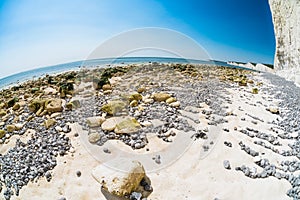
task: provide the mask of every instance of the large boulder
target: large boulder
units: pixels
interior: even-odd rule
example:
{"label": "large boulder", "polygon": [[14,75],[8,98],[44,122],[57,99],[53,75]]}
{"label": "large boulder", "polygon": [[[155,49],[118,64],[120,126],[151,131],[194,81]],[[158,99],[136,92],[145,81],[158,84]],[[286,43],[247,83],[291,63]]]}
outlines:
{"label": "large boulder", "polygon": [[124,196],[129,195],[133,192],[137,190],[140,185],[141,182],[146,175],[145,172],[144,168],[139,161],[132,161],[130,162],[124,162],[123,161],[122,166],[125,170],[110,170],[106,168],[105,170],[104,170],[102,165],[100,165],[93,170],[92,175],[96,180],[98,182],[101,184],[103,190],[107,191],[109,193],[118,197],[126,197]]}
{"label": "large boulder", "polygon": [[131,117],[127,117],[123,119],[123,120],[116,124],[116,126],[114,130],[115,133],[120,134],[129,134],[134,133],[140,130],[141,126],[135,118]]}
{"label": "large boulder", "polygon": [[63,109],[62,104],[62,100],[60,99],[53,99],[46,102],[46,109],[48,113],[50,113],[61,112]]}
{"label": "large boulder", "polygon": [[103,111],[109,114],[110,115],[114,115],[118,113],[123,111],[126,106],[126,103],[124,101],[118,100],[113,100],[115,101],[110,101],[106,104],[102,106],[102,111]]}

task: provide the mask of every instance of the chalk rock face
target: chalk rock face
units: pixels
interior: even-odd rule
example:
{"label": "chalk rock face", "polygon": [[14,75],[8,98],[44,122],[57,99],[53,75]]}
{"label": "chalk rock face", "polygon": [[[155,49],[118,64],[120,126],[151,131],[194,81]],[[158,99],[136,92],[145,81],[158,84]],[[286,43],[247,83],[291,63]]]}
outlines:
{"label": "chalk rock face", "polygon": [[274,63],[274,67],[277,74],[282,76],[299,84],[300,84],[300,21],[300,0],[269,0],[273,21],[276,40],[276,51]]}

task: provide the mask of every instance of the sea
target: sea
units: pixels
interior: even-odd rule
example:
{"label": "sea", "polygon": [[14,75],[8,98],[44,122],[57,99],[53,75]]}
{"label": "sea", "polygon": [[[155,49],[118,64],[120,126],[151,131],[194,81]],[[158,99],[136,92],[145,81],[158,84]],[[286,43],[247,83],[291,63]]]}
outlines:
{"label": "sea", "polygon": [[51,75],[73,70],[79,70],[83,68],[105,67],[108,65],[117,65],[138,64],[144,64],[152,62],[163,63],[177,63],[182,64],[186,63],[195,64],[205,64],[210,65],[232,67],[237,68],[237,67],[226,63],[222,61],[206,60],[201,60],[178,58],[154,57],[122,57],[120,58],[108,58],[79,61],[61,64],[34,69],[14,74],[0,79],[0,89],[5,89],[29,80],[36,79],[43,76],[47,75]]}

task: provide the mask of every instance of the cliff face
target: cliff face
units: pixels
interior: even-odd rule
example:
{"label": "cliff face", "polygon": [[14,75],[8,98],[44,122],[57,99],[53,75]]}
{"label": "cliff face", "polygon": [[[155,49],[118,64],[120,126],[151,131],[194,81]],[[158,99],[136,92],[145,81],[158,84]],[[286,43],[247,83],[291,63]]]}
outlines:
{"label": "cliff face", "polygon": [[276,53],[274,63],[276,69],[278,70],[290,68],[295,68],[300,67],[300,6],[300,0],[269,0],[269,2],[273,18],[273,22],[275,31],[276,39]]}

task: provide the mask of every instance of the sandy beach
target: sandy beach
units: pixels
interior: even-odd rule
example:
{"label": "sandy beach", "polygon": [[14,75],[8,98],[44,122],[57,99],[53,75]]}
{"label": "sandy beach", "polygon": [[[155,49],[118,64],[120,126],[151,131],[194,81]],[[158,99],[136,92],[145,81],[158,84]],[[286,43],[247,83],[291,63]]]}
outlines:
{"label": "sandy beach", "polygon": [[[101,183],[96,179],[103,175],[106,179],[116,171],[121,171],[124,163],[137,160],[142,164],[151,182],[152,191],[150,195],[139,199],[157,200],[166,199],[212,200],[265,199],[281,200],[286,199],[299,199],[300,168],[299,157],[300,153],[299,137],[300,89],[290,82],[271,74],[230,68],[195,65],[151,63],[147,64],[69,72],[24,83],[20,86],[2,91],[1,117],[0,172],[1,191],[0,199],[24,200],[28,199],[83,200],[106,199],[101,191]],[[31,152],[32,157],[26,159]],[[116,123],[111,125],[110,120]],[[16,187],[19,192],[17,196]]]}

